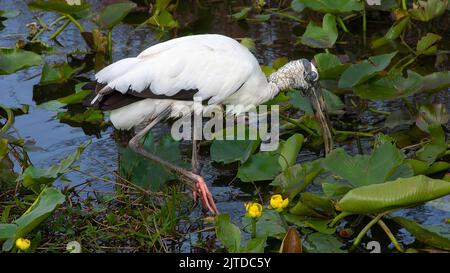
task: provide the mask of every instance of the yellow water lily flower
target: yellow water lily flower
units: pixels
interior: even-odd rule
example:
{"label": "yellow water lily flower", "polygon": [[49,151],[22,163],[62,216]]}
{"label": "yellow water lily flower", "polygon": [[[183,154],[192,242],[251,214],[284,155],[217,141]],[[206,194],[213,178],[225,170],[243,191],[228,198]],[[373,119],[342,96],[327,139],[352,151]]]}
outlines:
{"label": "yellow water lily flower", "polygon": [[273,195],[270,200],[270,204],[271,208],[272,208],[279,212],[283,210],[284,208],[288,206],[289,202],[289,198],[282,199],[284,198],[279,194],[275,194],[277,195]]}
{"label": "yellow water lily flower", "polygon": [[30,246],[30,240],[23,238],[18,238],[15,243],[16,247],[21,250],[23,251],[27,250]]}
{"label": "yellow water lily flower", "polygon": [[247,213],[247,216],[253,218],[257,218],[261,217],[262,213],[262,205],[258,203],[254,203],[250,202],[251,203],[246,203],[245,205]]}

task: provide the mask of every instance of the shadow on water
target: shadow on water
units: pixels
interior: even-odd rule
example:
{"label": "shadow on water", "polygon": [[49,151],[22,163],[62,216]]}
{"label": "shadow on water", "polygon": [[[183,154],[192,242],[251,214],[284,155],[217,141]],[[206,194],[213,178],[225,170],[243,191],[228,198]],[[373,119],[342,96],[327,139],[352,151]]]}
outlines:
{"label": "shadow on water", "polygon": [[[77,81],[70,81],[63,85],[59,84],[38,86],[40,67],[34,67],[17,73],[0,77],[0,98],[1,103],[10,106],[31,105],[29,114],[17,117],[15,127],[23,138],[34,138],[38,144],[46,152],[30,152],[31,160],[38,166],[47,166],[58,162],[82,143],[92,139],[92,144],[85,150],[78,163],[82,170],[100,177],[112,175],[109,170],[118,170],[118,147],[122,141],[113,139],[113,129],[109,126],[99,127],[86,125],[80,127],[69,122],[61,124],[53,112],[36,106],[37,104],[71,94]],[[303,31],[301,27],[275,16],[269,21],[262,23],[236,23],[229,20],[230,8],[226,1],[214,3],[204,9],[196,7],[194,11],[188,6],[180,8],[179,20],[190,24],[175,34],[179,36],[195,33],[219,33],[235,38],[251,37],[257,42],[254,52],[261,64],[269,64],[278,57],[285,56],[291,59],[302,57],[310,58],[316,53],[308,48],[292,47],[292,41],[296,39],[295,32]],[[208,147],[203,147],[201,153],[201,174],[207,181],[221,211],[230,213],[234,222],[239,222],[244,212],[243,201],[251,200],[258,188],[264,192],[270,192],[267,184],[240,183],[235,180],[236,165],[223,166],[209,161]],[[152,45],[158,43],[149,29],[143,28],[134,31],[135,24],[146,18],[144,12],[125,19],[128,24],[119,24],[113,31],[114,50],[113,59],[117,60],[130,56],[136,56],[139,52]],[[71,24],[58,39],[65,47],[57,47],[55,52],[46,57],[47,62],[67,61],[66,54],[79,50],[68,62],[85,63],[88,68],[93,66],[92,56],[86,56],[83,49],[85,45],[77,29]],[[3,0],[2,9],[21,9],[22,15],[4,22],[6,27],[1,34],[0,47],[13,46],[16,40],[27,33],[26,25],[34,20],[24,1]],[[420,223],[431,224],[450,217],[450,213],[445,213],[426,204],[415,209],[405,210],[402,214],[413,218]],[[381,110],[390,111],[403,107],[403,101],[388,101],[386,102],[375,102],[371,105]],[[354,58],[358,55],[365,55],[360,45],[346,45],[339,45],[338,49]],[[303,150],[298,158],[299,162],[318,158],[317,152]],[[366,124],[373,124],[380,121],[378,116],[365,113],[360,119]],[[199,239],[196,237],[178,246],[182,252],[191,252],[191,242]],[[190,157],[190,143],[182,143],[183,158],[188,161]],[[70,173],[70,179],[81,183],[86,179],[80,173]],[[342,145],[350,151],[357,154],[357,149],[353,140]],[[93,184],[94,190],[114,190],[113,186],[103,184],[99,185]],[[436,96],[435,101],[449,101],[448,91]],[[43,19],[49,21],[56,19],[57,14],[45,13]],[[412,239],[400,231],[403,242],[409,243]],[[166,127],[155,130],[157,135],[169,131]],[[195,218],[200,217],[199,210],[195,210],[190,217]],[[90,71],[83,76],[92,79],[94,72]],[[101,7],[103,1],[95,1],[94,6]],[[372,143],[364,142],[365,150],[370,147]],[[68,110],[75,112],[83,110],[76,107]],[[378,32],[385,32],[385,29],[376,28]],[[415,100],[421,100],[419,95]]]}

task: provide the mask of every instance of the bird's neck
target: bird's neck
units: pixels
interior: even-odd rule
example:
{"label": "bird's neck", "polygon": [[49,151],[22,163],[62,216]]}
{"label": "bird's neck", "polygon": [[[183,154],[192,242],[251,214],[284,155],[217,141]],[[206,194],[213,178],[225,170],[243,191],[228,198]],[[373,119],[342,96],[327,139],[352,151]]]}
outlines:
{"label": "bird's neck", "polygon": [[268,79],[269,84],[271,91],[271,92],[275,93],[275,95],[282,91],[292,88],[295,82],[295,76],[294,78],[295,69],[290,68],[290,63],[288,63],[277,71],[271,74]]}

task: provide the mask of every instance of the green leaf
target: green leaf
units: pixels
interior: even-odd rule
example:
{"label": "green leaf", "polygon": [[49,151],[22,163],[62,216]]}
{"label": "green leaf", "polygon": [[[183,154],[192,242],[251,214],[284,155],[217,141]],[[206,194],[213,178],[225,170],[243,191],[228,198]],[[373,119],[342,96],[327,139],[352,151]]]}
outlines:
{"label": "green leaf", "polygon": [[81,154],[84,150],[90,143],[89,142],[79,146],[76,151],[71,154],[61,161],[58,165],[54,165],[48,168],[44,169],[39,168],[32,166],[27,167],[23,173],[19,178],[22,182],[23,186],[28,187],[38,184],[47,184],[52,182],[56,180],[60,176],[70,170],[70,168],[74,162],[78,160]]}
{"label": "green leaf", "polygon": [[404,78],[399,70],[392,71],[386,76],[380,78],[378,77],[370,81],[354,87],[353,88],[354,91],[359,97],[372,100],[378,100],[394,99],[398,98],[407,97],[411,95],[419,92],[422,90],[423,82],[423,77],[419,74],[411,70],[408,70],[408,77]]}
{"label": "green leaf", "polygon": [[424,243],[431,246],[449,251],[450,251],[450,236],[448,235],[448,227],[442,227],[447,233],[446,235],[441,234],[433,231],[430,227],[434,227],[435,230],[437,226],[430,226],[427,228],[422,226],[411,220],[401,217],[392,217],[391,219],[395,221],[413,235],[415,239]]}
{"label": "green leaf", "polygon": [[0,75],[11,74],[17,71],[30,67],[39,65],[43,62],[41,56],[33,52],[12,48],[0,48]]}
{"label": "green leaf", "polygon": [[295,164],[298,154],[301,149],[302,145],[304,141],[304,136],[301,134],[296,133],[280,144],[279,150],[280,156],[278,161],[281,168],[283,170]]}
{"label": "green leaf", "polygon": [[290,99],[290,103],[296,108],[306,113],[306,114],[310,114],[313,113],[312,105],[311,104],[308,98],[300,92],[290,92],[289,95]]}
{"label": "green leaf", "polygon": [[327,218],[330,217],[334,214],[334,210],[333,205],[330,199],[319,195],[308,192],[304,192],[306,193],[302,193],[296,205],[293,206],[289,211],[291,214],[299,216],[323,217]]}
{"label": "green leaf", "polygon": [[345,107],[345,106],[341,99],[336,95],[332,92],[326,89],[322,89],[322,95],[323,95],[326,106],[326,108],[329,113],[337,113]]}
{"label": "green leaf", "polygon": [[435,124],[428,127],[431,137],[431,142],[422,147],[422,148],[416,152],[417,159],[427,162],[429,164],[433,163],[437,158],[444,154],[447,149],[446,139],[444,131],[440,124]]}
{"label": "green leaf", "polygon": [[307,236],[303,244],[306,253],[346,253],[346,251],[341,249],[345,246],[340,240],[338,240],[335,236],[327,234],[321,233],[312,233]]}
{"label": "green leaf", "polygon": [[319,0],[321,1],[313,0],[297,0],[297,4],[302,4],[307,7],[313,10],[318,11],[322,13],[345,13],[354,11],[358,11],[362,10],[363,6],[362,2],[357,0]]}
{"label": "green leaf", "polygon": [[2,20],[2,18],[6,19],[10,19],[15,17],[19,15],[21,12],[21,11],[17,9],[15,10],[0,10],[0,20]]}
{"label": "green leaf", "polygon": [[434,92],[438,91],[447,90],[450,86],[450,71],[439,71],[441,72],[436,72],[423,76],[423,81],[422,86],[419,92]]}
{"label": "green leaf", "polygon": [[323,167],[349,181],[354,186],[362,186],[385,182],[403,162],[405,156],[392,143],[387,142],[380,145],[374,149],[371,155],[360,155],[350,156],[341,148],[333,150],[323,161]]}
{"label": "green leaf", "polygon": [[245,37],[247,38],[242,38],[240,43],[244,46],[250,50],[254,50],[255,48],[255,43],[253,39],[249,38]]}
{"label": "green leaf", "polygon": [[395,23],[388,31],[385,35],[385,36],[376,40],[372,41],[372,48],[375,49],[380,47],[398,38],[402,33],[410,21],[409,16],[405,16]]}
{"label": "green leaf", "polygon": [[283,66],[289,62],[287,61],[289,61],[287,57],[280,57],[276,59],[272,62],[272,67],[276,70],[277,70]]}
{"label": "green leaf", "polygon": [[232,18],[238,21],[241,20],[243,20],[247,18],[249,13],[252,9],[251,7],[246,7],[240,10],[240,11],[235,13],[231,15]]}
{"label": "green leaf", "polygon": [[430,165],[430,164],[424,161],[419,160],[415,159],[406,159],[406,162],[411,165],[415,175],[423,174],[426,175],[432,174],[446,170],[450,168],[450,163],[446,162],[441,162],[443,161],[436,162]]}
{"label": "green leaf", "polygon": [[32,205],[28,209],[23,215],[13,222],[19,227],[16,233],[16,238],[22,237],[31,231],[45,219],[55,210],[57,206],[62,204],[65,200],[65,196],[58,190],[52,187],[44,189],[40,194]]}
{"label": "green leaf", "polygon": [[40,81],[40,85],[44,85],[57,83],[61,83],[65,82],[71,78],[76,74],[78,70],[71,67],[66,63],[58,63],[60,64],[51,65],[45,64],[42,70],[42,72]]}
{"label": "green leaf", "polygon": [[[161,167],[158,163],[148,160],[128,148],[121,148],[119,151],[119,167],[121,175],[129,179],[134,183],[144,188],[154,190],[160,190],[166,181],[176,179],[175,175]],[[144,145],[147,151],[157,155],[161,158],[173,164],[183,168],[188,168],[188,163],[182,160],[178,141],[173,140],[170,135],[164,135],[156,144],[154,140],[153,134],[149,133],[145,138]]]}
{"label": "green leaf", "polygon": [[276,177],[270,185],[277,186],[281,188],[283,194],[288,195],[291,201],[298,193],[303,191],[306,187],[314,181],[314,180],[323,170],[321,162],[321,159],[318,160],[310,161],[299,164],[297,164],[286,169],[280,174]]}
{"label": "green leaf", "polygon": [[147,22],[148,23],[152,25],[156,26],[162,29],[171,29],[179,27],[179,23],[174,18],[171,13],[166,10],[162,10],[161,12],[152,16]]}
{"label": "green leaf", "polygon": [[229,214],[221,214],[217,216],[216,229],[216,236],[222,243],[229,253],[239,253],[241,248],[241,232],[239,228],[233,224],[231,222]]}
{"label": "green leaf", "polygon": [[246,247],[241,250],[241,252],[246,253],[264,253],[264,249],[266,245],[266,243],[267,237],[257,237],[247,241]]}
{"label": "green leaf", "polygon": [[[65,1],[67,0],[48,0],[46,1],[42,0],[38,0],[36,1],[32,1],[28,3],[28,7],[32,10],[50,11],[65,14],[75,15],[80,13],[85,12],[90,8],[90,4],[86,3],[80,3],[80,5],[70,5]],[[81,1],[84,2],[86,1]]]}
{"label": "green leaf", "polygon": [[302,12],[304,10],[305,6],[302,2],[302,0],[292,0],[291,3],[291,7],[293,11],[298,12]]}
{"label": "green leaf", "polygon": [[331,197],[341,197],[347,193],[347,192],[353,188],[349,186],[339,183],[331,183],[326,182],[322,183],[322,189],[325,195]]}
{"label": "green leaf", "polygon": [[338,80],[340,76],[351,64],[342,64],[337,56],[330,53],[319,53],[314,56],[314,59],[317,65],[318,70],[321,80]]}
{"label": "green leaf", "polygon": [[97,124],[102,123],[104,115],[102,111],[93,108],[89,108],[84,112],[80,113],[64,112],[60,112],[57,114],[57,118],[64,122],[78,124],[86,123]]}
{"label": "green leaf", "polygon": [[331,48],[337,40],[338,34],[336,23],[336,17],[330,14],[326,14],[323,19],[322,27],[317,25],[311,21],[308,25],[304,33],[301,38],[301,42],[306,45],[310,47],[317,48]]}
{"label": "green leaf", "polygon": [[426,22],[432,19],[441,15],[445,12],[446,9],[448,4],[448,0],[429,0],[427,1],[418,1],[413,4],[413,8],[408,10],[408,11],[412,18],[422,21]]}
{"label": "green leaf", "polygon": [[416,53],[419,54],[429,55],[433,55],[437,49],[437,48],[434,44],[440,40],[442,39],[442,37],[436,34],[432,33],[428,33],[420,39],[417,44],[416,49]]}
{"label": "green leaf", "polygon": [[210,148],[211,159],[216,162],[220,162],[226,164],[238,161],[242,163],[246,162],[253,152],[258,148],[260,141],[254,140],[214,140]]}
{"label": "green leaf", "polygon": [[0,161],[2,160],[5,155],[6,155],[8,151],[8,146],[7,148],[8,142],[8,140],[3,138],[0,138]]}
{"label": "green leaf", "polygon": [[111,30],[116,25],[121,22],[126,15],[137,6],[135,3],[130,2],[126,2],[124,3],[119,3],[111,4],[102,9],[98,15],[99,17],[98,22],[103,28]]}
{"label": "green leaf", "polygon": [[340,210],[348,212],[361,214],[378,213],[398,208],[410,207],[416,205],[450,194],[450,183],[446,181],[437,179],[432,179],[422,175],[406,178],[400,178],[395,181],[359,187],[351,190],[339,201],[336,207]]}
{"label": "green leaf", "polygon": [[58,190],[52,187],[44,188],[31,206],[17,219],[11,224],[0,224],[0,240],[9,239],[3,245],[3,250],[8,251],[12,248],[16,238],[23,237],[35,228],[51,214],[55,210],[57,206],[65,202],[65,196]]}
{"label": "green leaf", "polygon": [[[278,239],[282,239],[285,235],[286,231],[282,223],[279,215],[276,211],[267,209],[263,211],[262,216],[258,220],[256,224],[256,238],[273,237]],[[247,217],[243,217],[242,222],[245,231],[251,233],[251,218]]]}
{"label": "green leaf", "polygon": [[369,57],[368,60],[365,60],[360,63],[356,64],[352,64],[349,68],[344,71],[339,80],[339,88],[350,88],[354,86],[358,85],[368,80],[387,67],[390,63],[392,59],[396,54],[396,52],[386,54]]}
{"label": "green leaf", "polygon": [[416,120],[416,125],[423,131],[429,133],[428,127],[431,125],[443,125],[447,123],[450,119],[450,115],[448,112],[446,105],[442,104],[425,104],[420,106],[418,116]]}
{"label": "green leaf", "polygon": [[260,153],[250,156],[248,160],[244,164],[239,167],[238,171],[237,176],[241,181],[246,182],[261,181],[272,180],[282,170],[279,161],[279,155],[273,153],[267,152],[260,152]]}
{"label": "green leaf", "polygon": [[305,228],[309,228],[324,234],[329,234],[331,235],[335,233],[336,229],[337,228],[331,227],[329,227],[330,220],[328,219],[315,218],[295,215],[288,213],[283,214],[283,215],[285,219],[288,223],[291,223],[299,227]]}
{"label": "green leaf", "polygon": [[15,224],[0,224],[0,241],[6,240],[8,239],[15,238],[15,235],[18,229],[18,226]]}

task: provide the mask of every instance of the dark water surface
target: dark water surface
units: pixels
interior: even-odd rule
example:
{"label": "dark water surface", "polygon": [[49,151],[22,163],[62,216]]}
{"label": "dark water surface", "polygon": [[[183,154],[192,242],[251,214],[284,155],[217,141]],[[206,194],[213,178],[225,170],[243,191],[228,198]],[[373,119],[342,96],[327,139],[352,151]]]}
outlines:
{"label": "dark water surface", "polygon": [[[34,139],[46,152],[30,152],[31,161],[37,166],[44,167],[57,163],[72,152],[81,144],[91,140],[92,144],[87,147],[77,164],[84,171],[99,176],[112,177],[110,170],[118,170],[118,145],[112,137],[113,128],[109,126],[92,134],[81,128],[62,123],[55,117],[56,113],[36,106],[37,95],[33,93],[33,87],[39,83],[41,67],[33,67],[26,70],[0,77],[0,103],[12,107],[16,107],[22,104],[30,105],[29,114],[16,117],[14,127],[23,138]],[[251,37],[256,41],[256,48],[254,52],[261,64],[269,64],[278,57],[285,56],[291,59],[302,57],[312,58],[314,51],[302,51],[291,44],[295,37],[292,31],[293,25],[276,17],[265,23],[233,24],[226,15],[230,13],[226,4],[218,3],[206,12],[200,14],[206,23],[199,23],[193,31],[200,33],[220,33],[235,38]],[[202,168],[201,173],[209,185],[212,193],[215,197],[220,211],[230,213],[234,222],[239,222],[244,213],[243,200],[250,200],[254,190],[254,186],[236,181],[230,184],[235,175],[235,169],[212,164],[206,152],[202,152],[201,164]],[[125,57],[134,56],[146,48],[157,43],[150,29],[133,30],[132,25],[120,24],[113,30],[114,52],[113,57],[115,61]],[[1,0],[1,9],[20,9],[22,13],[17,17],[4,22],[5,28],[0,34],[0,47],[12,47],[18,38],[25,38],[27,31],[26,24],[35,21],[31,12],[27,9],[25,1]],[[87,51],[86,46],[75,26],[72,24],[57,38],[64,47],[55,47],[57,52],[45,57],[46,62],[66,61],[66,54],[75,50]],[[405,210],[400,213],[423,224],[437,224],[450,217],[450,212],[436,209],[433,205],[428,204],[414,209]],[[402,102],[377,102],[373,106],[381,110],[390,111],[403,107]],[[299,162],[316,158],[316,153],[305,150],[298,157]],[[95,190],[113,191],[113,185],[102,183],[93,185]],[[78,173],[70,173],[70,179],[79,183],[86,181],[86,177]],[[189,143],[183,143],[183,155],[187,160],[191,157]],[[59,15],[44,12],[43,21],[50,22]],[[401,230],[401,240],[405,243],[411,243],[413,238]],[[364,122],[372,123],[377,116],[366,114],[363,118]],[[188,242],[182,246],[181,251],[190,252],[190,246]],[[448,93],[444,92],[437,100],[449,100]],[[350,143],[345,147],[356,153],[356,145]],[[192,214],[196,219],[199,215],[199,209]],[[103,4],[98,0],[94,5],[99,7]],[[86,77],[93,78],[93,72],[89,72]],[[85,21],[86,29],[91,29]],[[166,130],[163,126],[156,130]],[[450,201],[446,197],[447,207]],[[364,147],[371,147],[368,143]]]}

